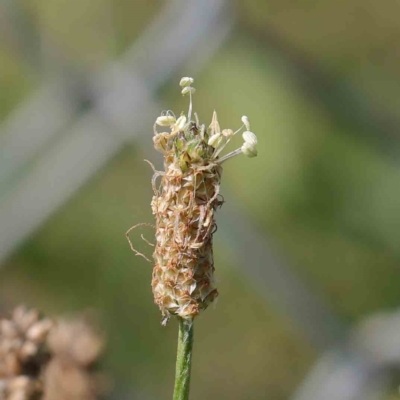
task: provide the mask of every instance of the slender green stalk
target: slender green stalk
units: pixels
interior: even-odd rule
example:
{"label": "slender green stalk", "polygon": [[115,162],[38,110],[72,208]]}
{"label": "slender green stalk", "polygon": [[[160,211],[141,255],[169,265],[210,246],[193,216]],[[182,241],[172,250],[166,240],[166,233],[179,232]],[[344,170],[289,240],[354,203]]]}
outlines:
{"label": "slender green stalk", "polygon": [[173,400],[188,400],[189,398],[191,366],[192,359],[193,337],[193,320],[185,319],[178,316],[179,324],[179,329],[177,353],[176,370],[174,393]]}

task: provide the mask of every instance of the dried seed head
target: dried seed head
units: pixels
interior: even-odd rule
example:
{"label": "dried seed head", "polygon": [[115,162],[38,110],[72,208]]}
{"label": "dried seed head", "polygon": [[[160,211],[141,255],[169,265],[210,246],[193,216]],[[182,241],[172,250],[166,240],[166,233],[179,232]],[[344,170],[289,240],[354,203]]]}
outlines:
{"label": "dried seed head", "polygon": [[41,372],[46,365],[50,357],[46,344],[47,337],[53,325],[49,319],[41,318],[37,310],[28,309],[24,307],[19,307],[14,310],[10,319],[4,319],[0,321],[0,399],[17,400],[15,399],[36,400],[42,397]]}
{"label": "dried seed head", "polygon": [[[152,286],[155,302],[159,306],[165,321],[173,314],[188,319],[192,319],[208,306],[218,295],[214,280],[214,269],[212,237],[216,229],[216,224],[214,215],[217,208],[222,205],[219,194],[222,171],[221,163],[242,152],[249,156],[255,156],[257,139],[249,129],[249,123],[247,117],[242,118],[244,125],[234,133],[232,129],[221,130],[215,110],[211,122],[207,131],[199,122],[195,112],[196,121],[191,120],[192,108],[193,78],[181,78],[182,94],[191,94],[188,114],[175,120],[169,114],[157,118],[156,125],[169,126],[170,132],[155,133],[153,140],[155,148],[163,154],[165,172],[156,171],[152,183],[160,175],[161,179],[159,188],[154,187],[155,194],[152,201],[152,209],[156,219],[156,244],[153,256],[155,263],[153,271]],[[242,147],[222,157],[218,156],[226,145],[245,125],[247,130],[243,134],[244,143]]]}
{"label": "dried seed head", "polygon": [[91,371],[102,352],[104,340],[91,326],[88,313],[80,318],[64,320],[54,323],[47,318],[40,318],[38,311],[19,307],[14,310],[11,318],[0,320],[0,400],[97,400],[99,394],[107,388],[106,378]]}
{"label": "dried seed head", "polygon": [[58,357],[67,359],[83,368],[92,364],[99,356],[102,352],[104,347],[104,338],[88,323],[88,319],[83,316],[82,317],[63,319],[59,320],[49,336],[48,343],[50,349]]}
{"label": "dried seed head", "polygon": [[38,311],[20,306],[15,309],[10,319],[4,319],[0,321],[0,378],[7,377],[16,376],[27,371],[38,371],[47,360],[49,356],[48,350],[45,345],[47,337],[53,325],[53,324],[48,318],[41,318]]}
{"label": "dried seed head", "polygon": [[42,398],[42,386],[39,380],[30,378],[26,376],[21,375],[21,376],[11,378],[6,381],[3,381],[3,385],[0,385],[0,399],[5,400],[37,400]]}
{"label": "dried seed head", "polygon": [[49,348],[51,349],[53,356],[43,374],[44,388],[44,395],[43,400],[95,400],[99,398],[98,395],[105,387],[104,379],[93,371],[93,367],[101,355],[104,345],[104,339],[93,327],[92,314],[84,314],[77,317],[63,319],[59,320],[53,329],[48,339]]}

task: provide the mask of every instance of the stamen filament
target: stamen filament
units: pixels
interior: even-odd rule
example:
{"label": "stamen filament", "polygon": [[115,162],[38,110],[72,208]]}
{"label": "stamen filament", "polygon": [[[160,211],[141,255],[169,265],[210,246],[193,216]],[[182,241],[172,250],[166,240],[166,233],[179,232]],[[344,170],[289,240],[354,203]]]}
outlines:
{"label": "stamen filament", "polygon": [[[245,127],[244,123],[239,129],[235,131],[231,137],[222,145],[218,149],[214,154],[214,157],[217,157],[219,153],[223,150],[230,141],[232,137],[236,135],[239,132]],[[230,154],[229,152],[228,154]]]}
{"label": "stamen filament", "polygon": [[192,91],[190,91],[189,94],[189,100],[190,98],[189,105],[188,115],[188,119],[189,123],[191,121],[192,107]]}
{"label": "stamen filament", "polygon": [[234,132],[232,136],[234,136],[239,132],[245,127],[244,123],[239,129]]}
{"label": "stamen filament", "polygon": [[216,161],[219,164],[221,164],[226,161],[230,158],[231,158],[242,153],[242,149],[240,148],[237,149],[225,155]]}

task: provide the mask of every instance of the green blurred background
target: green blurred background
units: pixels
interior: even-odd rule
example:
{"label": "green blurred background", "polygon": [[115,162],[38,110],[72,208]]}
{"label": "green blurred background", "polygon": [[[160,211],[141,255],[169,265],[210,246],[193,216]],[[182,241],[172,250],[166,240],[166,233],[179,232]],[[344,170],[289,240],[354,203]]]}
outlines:
{"label": "green blurred background", "polygon": [[[174,320],[165,328],[160,325],[160,313],[153,303],[150,285],[152,267],[131,252],[123,234],[132,224],[154,221],[150,211],[152,170],[142,160],[146,158],[161,166],[160,154],[151,148],[152,122],[164,108],[179,112],[187,109],[187,100],[181,98],[177,84],[181,76],[194,75],[196,90],[194,104],[202,122],[209,124],[213,109],[217,110],[222,127],[239,127],[241,115],[248,115],[259,140],[259,158],[236,157],[224,167],[222,193],[233,210],[221,220],[215,239],[215,262],[220,294],[217,307],[208,310],[196,320],[192,399],[288,399],[295,392],[323,351],[346,340],[348,328],[370,314],[399,307],[400,145],[398,108],[400,101],[400,3],[396,1],[312,1],[252,1],[212,2],[222,7],[205,31],[213,32],[223,19],[227,25],[225,36],[207,57],[201,55],[214,45],[210,39],[197,47],[156,85],[157,76],[146,75],[141,84],[150,88],[155,104],[145,128],[138,115],[130,128],[142,139],[129,139],[129,128],[122,129],[128,138],[108,162],[99,165],[90,178],[67,196],[57,208],[3,254],[0,284],[0,306],[3,311],[21,302],[52,314],[93,307],[100,309],[109,339],[108,352],[103,366],[115,380],[114,398],[165,399],[172,397],[177,328]],[[183,9],[191,4],[207,12],[208,2],[179,2],[119,0],[4,0],[0,11],[0,146],[10,140],[2,129],[46,83],[64,79],[76,98],[76,118],[81,117],[96,103],[96,91],[91,88],[91,76],[119,59],[174,4],[174,24],[184,23]],[[281,306],[291,293],[268,293],[268,277],[251,273],[253,262],[267,270],[275,259],[306,289],[340,327],[338,335],[321,332],[318,344],[288,311],[297,301]],[[29,175],[69,131],[66,126],[0,183],[2,204],[19,204],[19,182],[32,181]],[[246,235],[235,239],[244,245],[239,258],[222,225],[228,219],[231,225],[240,224],[239,213],[267,246],[264,261],[253,257],[253,240]],[[5,240],[12,226],[24,223],[16,205],[11,214],[2,206],[8,221],[1,221],[1,240]],[[37,204],[59,183],[49,182],[48,191],[24,200],[34,218]],[[393,378],[375,398],[395,400],[397,378]],[[180,47],[176,42],[164,48],[166,63]],[[151,46],[139,49],[139,60],[153,57]],[[151,249],[142,244],[139,235],[132,237],[139,250],[151,255]],[[0,153],[0,170],[11,155]],[[121,138],[110,122],[108,135]],[[26,143],[23,138],[16,148],[16,158]],[[51,117],[51,108],[42,115],[44,123]],[[195,23],[201,26],[204,22],[200,13]],[[151,240],[151,229],[144,233]],[[264,287],[256,281],[266,279]]]}

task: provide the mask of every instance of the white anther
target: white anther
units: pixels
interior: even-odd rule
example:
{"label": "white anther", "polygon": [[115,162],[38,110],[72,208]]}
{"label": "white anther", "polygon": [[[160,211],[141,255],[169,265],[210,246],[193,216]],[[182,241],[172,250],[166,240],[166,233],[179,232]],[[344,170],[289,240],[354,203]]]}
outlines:
{"label": "white anther", "polygon": [[233,135],[234,134],[232,129],[226,129],[222,130],[222,135],[228,139],[232,137]]}
{"label": "white anther", "polygon": [[250,124],[249,120],[247,116],[242,116],[241,120],[245,126],[247,130],[250,130]]}
{"label": "white anther", "polygon": [[183,77],[180,81],[180,83],[179,83],[181,87],[186,87],[191,85],[194,81],[194,79],[190,77]]}
{"label": "white anther", "polygon": [[223,138],[221,135],[221,133],[215,133],[210,137],[208,141],[208,145],[213,147],[216,148],[220,145]]}
{"label": "white anther", "polygon": [[183,130],[186,124],[187,120],[186,116],[182,115],[177,120],[175,124],[175,129],[180,131]]}
{"label": "white anther", "polygon": [[248,142],[246,142],[242,145],[241,149],[242,153],[249,157],[256,157],[258,153],[257,152],[256,146]]}
{"label": "white anther", "polygon": [[156,124],[160,126],[169,126],[173,125],[176,121],[176,119],[174,116],[170,115],[163,115],[165,116],[161,116],[156,119]]}
{"label": "white anther", "polygon": [[258,141],[256,136],[253,132],[249,131],[244,131],[242,135],[243,138],[245,142],[246,143],[250,144],[254,146],[257,145]]}
{"label": "white anther", "polygon": [[194,94],[195,92],[195,88],[190,86],[187,86],[183,88],[181,92],[183,96],[184,95],[188,94],[191,93],[189,94]]}

